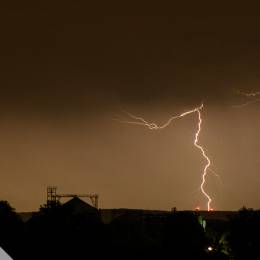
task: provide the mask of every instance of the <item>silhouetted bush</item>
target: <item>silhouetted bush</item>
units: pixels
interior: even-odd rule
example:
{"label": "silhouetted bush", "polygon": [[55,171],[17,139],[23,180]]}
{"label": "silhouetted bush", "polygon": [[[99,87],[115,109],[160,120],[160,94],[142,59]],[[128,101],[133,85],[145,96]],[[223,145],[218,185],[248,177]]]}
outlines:
{"label": "silhouetted bush", "polygon": [[230,219],[230,231],[228,239],[234,258],[238,260],[243,259],[260,259],[260,211],[255,211],[251,209],[246,209],[244,206],[239,212],[237,216]]}
{"label": "silhouetted bush", "polygon": [[[98,250],[102,244],[103,230],[103,225],[97,209],[89,213],[84,211],[75,213],[72,209],[65,204],[63,205],[57,204],[50,207],[42,207],[39,212],[32,217],[26,224],[26,228],[29,244],[33,249],[28,248],[28,251],[32,259],[55,259],[67,259],[69,256],[72,259],[80,259],[81,256],[86,255],[91,256],[95,255],[97,256],[100,251]],[[42,252],[39,257],[38,252]]]}
{"label": "silhouetted bush", "polygon": [[201,259],[205,258],[206,240],[205,234],[203,228],[198,221],[198,217],[192,212],[177,212],[177,211],[170,214],[165,223],[163,240],[165,252],[169,255],[183,257],[182,259],[189,259],[193,256],[193,259]]}
{"label": "silhouetted bush", "polygon": [[154,256],[159,254],[161,247],[161,220],[157,217],[152,216],[148,216],[144,214],[129,213],[119,217],[113,220],[109,226],[110,248],[110,252],[114,251],[113,255],[118,258],[127,257],[131,258],[138,257],[149,257]]}

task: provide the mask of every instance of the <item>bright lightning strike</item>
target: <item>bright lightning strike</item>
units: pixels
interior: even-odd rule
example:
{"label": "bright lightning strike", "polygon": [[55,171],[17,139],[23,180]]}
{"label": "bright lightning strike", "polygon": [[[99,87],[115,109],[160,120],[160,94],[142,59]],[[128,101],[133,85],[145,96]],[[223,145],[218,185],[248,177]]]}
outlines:
{"label": "bright lightning strike", "polygon": [[179,115],[171,117],[166,123],[161,125],[157,125],[156,123],[151,123],[147,122],[144,118],[136,116],[128,112],[126,112],[130,118],[134,120],[135,121],[121,121],[119,122],[130,124],[146,126],[147,127],[151,130],[161,130],[168,127],[171,123],[173,121],[176,119],[186,116],[193,113],[197,113],[198,117],[198,125],[193,144],[198,149],[199,149],[203,157],[206,161],[206,164],[203,170],[202,179],[202,181],[200,187],[202,194],[206,197],[207,201],[207,210],[211,212],[211,204],[212,200],[209,194],[205,191],[204,187],[206,183],[206,178],[211,162],[204,149],[199,143],[199,137],[201,130],[202,121],[201,112],[204,106],[202,102],[201,106],[195,108],[191,110],[185,112]]}
{"label": "bright lightning strike", "polygon": [[206,159],[207,163],[203,171],[202,180],[201,186],[200,187],[202,192],[207,199],[208,200],[207,204],[207,208],[209,212],[211,208],[210,205],[212,201],[211,197],[205,192],[204,187],[206,180],[207,171],[211,164],[211,162],[209,158],[206,154],[205,151],[202,146],[198,144],[198,138],[201,131],[201,126],[202,122],[201,113],[200,111],[203,107],[203,103],[199,110],[198,108],[197,110],[196,110],[198,114],[198,127],[197,131],[195,135],[194,145],[200,150],[204,158]]}

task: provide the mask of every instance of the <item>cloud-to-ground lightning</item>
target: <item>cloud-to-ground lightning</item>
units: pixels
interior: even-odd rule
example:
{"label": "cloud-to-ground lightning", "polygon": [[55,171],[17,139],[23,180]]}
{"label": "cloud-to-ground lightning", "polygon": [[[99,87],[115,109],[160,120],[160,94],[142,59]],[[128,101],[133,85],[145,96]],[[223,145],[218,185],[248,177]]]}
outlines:
{"label": "cloud-to-ground lightning", "polygon": [[195,135],[194,141],[193,143],[196,148],[199,149],[203,157],[206,161],[206,165],[204,166],[200,188],[202,194],[206,197],[207,201],[207,210],[210,211],[211,209],[211,205],[212,199],[209,194],[205,191],[204,187],[206,183],[206,178],[211,162],[202,145],[199,144],[199,136],[201,132],[202,119],[201,112],[204,106],[202,102],[201,106],[195,108],[191,110],[185,112],[179,115],[169,118],[167,122],[161,125],[159,125],[155,123],[151,123],[147,122],[144,118],[137,116],[134,115],[128,112],[124,112],[132,119],[128,121],[120,121],[120,122],[129,124],[145,126],[149,128],[151,130],[161,130],[166,128],[176,119],[187,116],[188,115],[193,113],[197,113],[198,117],[198,126]]}

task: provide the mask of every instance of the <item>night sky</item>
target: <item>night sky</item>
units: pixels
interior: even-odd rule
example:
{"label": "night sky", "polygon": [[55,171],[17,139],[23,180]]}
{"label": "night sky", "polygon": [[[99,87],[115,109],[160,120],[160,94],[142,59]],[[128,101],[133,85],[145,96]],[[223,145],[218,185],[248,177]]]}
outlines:
{"label": "night sky", "polygon": [[[169,3],[134,2],[88,1],[14,1],[0,4],[0,54],[1,83],[0,102],[0,198],[8,201],[19,211],[35,210],[46,201],[46,185],[56,185],[61,193],[99,193],[101,208],[113,208],[176,209],[192,209],[197,206],[206,207],[206,201],[199,189],[201,175],[205,162],[200,153],[192,144],[197,125],[197,116],[193,114],[175,121],[167,129],[160,131],[151,131],[144,127],[122,124],[113,119],[127,119],[124,109],[153,122],[162,123],[172,116],[193,108],[204,102],[202,130],[199,141],[205,148],[213,164],[212,170],[221,176],[221,180],[209,172],[205,188],[213,199],[212,205],[215,209],[226,210],[240,209],[243,205],[260,209],[260,163],[259,159],[260,143],[260,102],[239,109],[232,106],[246,102],[247,98],[237,95],[234,88],[245,92],[260,91],[260,17],[256,15],[246,15],[247,7],[231,6],[220,7],[191,5],[179,6]],[[229,13],[228,8],[233,8],[233,16]],[[211,16],[212,10],[220,14]]]}

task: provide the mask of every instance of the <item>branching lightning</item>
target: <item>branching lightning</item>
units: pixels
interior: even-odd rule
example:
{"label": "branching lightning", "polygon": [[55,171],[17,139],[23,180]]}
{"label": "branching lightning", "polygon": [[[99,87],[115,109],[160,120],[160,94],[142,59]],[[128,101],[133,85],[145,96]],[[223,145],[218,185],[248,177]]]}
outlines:
{"label": "branching lightning", "polygon": [[120,122],[129,124],[145,126],[149,128],[151,130],[161,130],[166,128],[175,120],[193,113],[197,113],[198,117],[198,126],[195,135],[194,141],[193,143],[196,148],[199,149],[203,157],[206,161],[206,164],[203,170],[202,179],[201,186],[200,184],[200,189],[203,195],[206,197],[207,201],[207,210],[210,211],[211,209],[211,205],[212,199],[209,194],[205,191],[204,187],[206,183],[206,179],[211,162],[202,145],[199,144],[199,136],[201,132],[202,119],[201,115],[201,111],[204,106],[202,102],[201,106],[195,108],[191,110],[185,112],[179,115],[171,117],[167,122],[161,125],[157,125],[156,123],[151,123],[147,122],[144,118],[136,116],[130,113],[125,111],[125,113],[132,119],[128,121],[120,121]]}
{"label": "branching lightning", "polygon": [[260,102],[260,98],[255,98],[260,95],[260,91],[248,93],[240,91],[241,90],[235,90],[236,94],[243,96],[249,99],[248,101],[239,105],[235,105],[232,107],[236,108],[240,108],[245,107],[252,104]]}
{"label": "branching lightning", "polygon": [[201,113],[200,111],[203,107],[203,103],[202,106],[198,109],[196,110],[198,114],[198,127],[197,131],[195,135],[194,145],[200,150],[204,158],[206,159],[207,163],[205,167],[204,168],[202,176],[202,182],[200,186],[202,192],[207,199],[208,200],[207,204],[207,208],[209,212],[211,208],[210,205],[212,201],[211,197],[205,192],[204,187],[206,180],[207,171],[211,164],[211,162],[208,156],[207,156],[205,151],[202,146],[198,144],[198,141],[199,135],[201,131],[201,126],[202,122]]}
{"label": "branching lightning", "polygon": [[239,90],[236,90],[236,92],[239,96],[240,95],[248,97],[255,97],[259,95],[260,95],[260,91],[249,93],[243,92]]}

